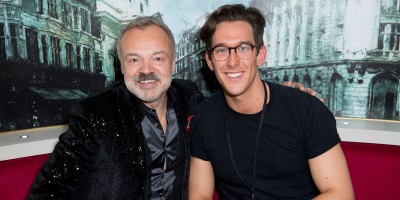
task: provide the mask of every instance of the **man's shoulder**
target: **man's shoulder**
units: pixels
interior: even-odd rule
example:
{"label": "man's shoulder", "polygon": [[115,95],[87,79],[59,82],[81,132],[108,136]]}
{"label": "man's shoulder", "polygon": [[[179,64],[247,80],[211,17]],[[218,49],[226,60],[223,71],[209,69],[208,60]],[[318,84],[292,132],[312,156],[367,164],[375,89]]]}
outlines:
{"label": "man's shoulder", "polygon": [[125,87],[123,83],[118,81],[109,86],[103,91],[83,99],[72,108],[72,110],[76,110],[74,111],[81,110],[92,111],[97,113],[102,112],[108,112],[111,110],[115,110],[115,108],[118,104],[118,102],[121,98],[122,94],[128,92],[123,88]]}
{"label": "man's shoulder", "polygon": [[329,112],[325,104],[321,102],[318,98],[307,93],[294,88],[289,87],[274,83],[268,83],[271,91],[271,97],[273,105],[285,108],[291,112],[295,112],[308,113],[308,114],[313,113],[318,113],[322,111]]}
{"label": "man's shoulder", "polygon": [[175,95],[181,100],[185,99],[185,101],[190,101],[190,103],[194,103],[196,105],[203,100],[203,95],[197,86],[194,82],[188,80],[178,79],[173,79],[171,84],[170,91]]}
{"label": "man's shoulder", "polygon": [[298,89],[286,86],[276,83],[271,82],[267,82],[267,83],[271,90],[275,90],[276,91],[280,94],[292,94],[299,93],[297,94],[302,94],[305,92],[303,92]]}
{"label": "man's shoulder", "polygon": [[218,91],[207,98],[197,106],[195,110],[195,114],[209,115],[210,114],[217,113],[225,106],[224,103],[224,99],[223,95],[221,91]]}
{"label": "man's shoulder", "polygon": [[123,84],[122,83],[118,81],[109,86],[104,90],[99,93],[89,96],[89,97],[82,100],[81,103],[86,104],[90,104],[95,102],[99,102],[108,103],[110,104],[117,100],[118,96],[119,93],[121,92]]}
{"label": "man's shoulder", "polygon": [[281,101],[282,100],[288,100],[289,102],[296,103],[309,103],[313,102],[314,103],[319,101],[317,98],[307,93],[295,88],[285,86],[275,83],[268,82],[268,85],[271,91],[271,94],[272,98],[277,98]]}
{"label": "man's shoulder", "polygon": [[197,90],[197,86],[196,85],[193,81],[181,79],[173,79],[171,84],[171,88],[172,87],[178,90],[183,91],[190,91]]}

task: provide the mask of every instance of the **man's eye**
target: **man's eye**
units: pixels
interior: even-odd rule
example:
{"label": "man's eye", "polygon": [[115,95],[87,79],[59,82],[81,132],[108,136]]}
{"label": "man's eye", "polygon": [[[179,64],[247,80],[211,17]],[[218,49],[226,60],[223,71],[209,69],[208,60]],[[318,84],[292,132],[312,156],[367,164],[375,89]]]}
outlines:
{"label": "man's eye", "polygon": [[216,51],[214,52],[219,53],[225,53],[227,50],[227,48],[218,48],[214,50]]}
{"label": "man's eye", "polygon": [[158,63],[159,63],[159,64],[164,62],[166,60],[162,57],[154,57],[153,60],[153,62]]}
{"label": "man's eye", "polygon": [[246,51],[250,50],[250,47],[246,45],[241,45],[243,46],[239,46],[238,50],[241,51]]}
{"label": "man's eye", "polygon": [[166,59],[167,58],[165,58],[161,56],[158,56],[153,58],[153,62],[156,64],[164,64],[164,63]]}
{"label": "man's eye", "polygon": [[135,58],[133,58],[129,60],[131,61],[129,62],[135,63],[139,62],[139,59]]}

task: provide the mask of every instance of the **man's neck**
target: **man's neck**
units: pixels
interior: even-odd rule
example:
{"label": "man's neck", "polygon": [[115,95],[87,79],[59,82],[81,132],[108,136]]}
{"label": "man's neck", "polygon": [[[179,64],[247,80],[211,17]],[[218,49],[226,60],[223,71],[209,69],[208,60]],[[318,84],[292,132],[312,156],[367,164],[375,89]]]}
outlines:
{"label": "man's neck", "polygon": [[161,98],[156,101],[149,103],[145,103],[146,106],[152,109],[156,110],[157,116],[162,127],[164,134],[166,133],[167,125],[166,115],[167,111],[167,99],[168,99],[166,94],[164,94]]}
{"label": "man's neck", "polygon": [[[227,102],[228,106],[237,112],[244,114],[254,114],[259,112],[262,110],[265,96],[265,91],[266,93],[267,91],[267,103],[269,100],[269,88],[267,84],[265,83],[260,79],[259,80],[255,80],[252,86],[246,91],[242,94],[237,96],[229,96],[224,94]],[[266,91],[264,89],[263,83],[264,84],[266,84]]]}
{"label": "man's neck", "polygon": [[145,105],[149,108],[153,109],[157,111],[157,113],[159,112],[163,112],[161,111],[166,110],[167,106],[167,94],[163,94],[160,98],[154,101],[150,102],[144,102]]}

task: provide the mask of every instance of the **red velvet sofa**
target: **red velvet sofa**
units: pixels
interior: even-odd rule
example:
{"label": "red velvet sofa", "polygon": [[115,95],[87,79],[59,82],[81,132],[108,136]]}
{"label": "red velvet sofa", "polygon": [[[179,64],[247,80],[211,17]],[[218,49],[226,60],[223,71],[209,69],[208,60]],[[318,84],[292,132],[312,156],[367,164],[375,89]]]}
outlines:
{"label": "red velvet sofa", "polygon": [[342,142],[341,146],[345,154],[351,177],[355,194],[355,199],[360,200],[396,200],[400,199],[400,146],[349,142]]}
{"label": "red velvet sofa", "polygon": [[45,155],[40,155],[21,158],[13,159],[12,160],[0,161],[0,199],[9,200],[21,200],[25,199],[29,191],[31,185],[36,175],[40,169],[44,161],[48,158],[49,154],[43,154]]}
{"label": "red velvet sofa", "polygon": [[[350,142],[342,142],[342,147],[346,156],[356,197],[357,200],[374,200],[378,199],[393,200],[400,199],[400,146]],[[43,163],[47,158],[48,154],[33,156],[9,160],[0,161],[0,199],[15,200],[20,200],[25,199],[34,178]],[[213,198],[218,200],[218,197]]]}

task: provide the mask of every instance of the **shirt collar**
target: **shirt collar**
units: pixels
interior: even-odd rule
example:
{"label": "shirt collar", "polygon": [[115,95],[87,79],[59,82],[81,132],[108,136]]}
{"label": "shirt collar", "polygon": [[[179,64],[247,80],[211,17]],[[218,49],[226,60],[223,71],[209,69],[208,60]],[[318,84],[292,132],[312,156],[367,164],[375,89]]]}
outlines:
{"label": "shirt collar", "polygon": [[[143,121],[144,116],[149,112],[150,108],[145,105],[140,99],[133,95],[135,100],[137,101],[138,113],[141,121],[142,119]],[[173,93],[171,88],[170,87],[167,91],[167,109],[168,109],[172,106],[176,106],[177,102],[177,98],[176,97]]]}

